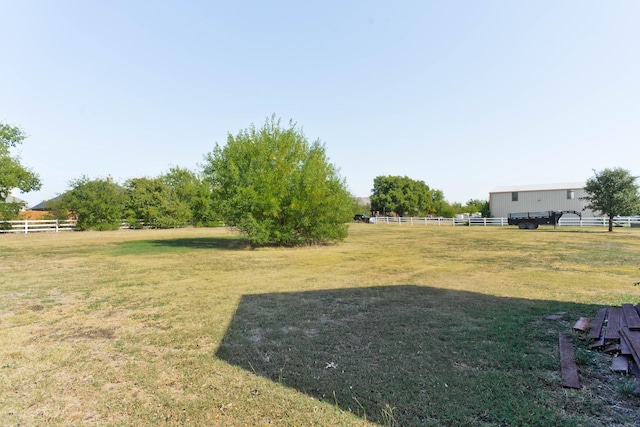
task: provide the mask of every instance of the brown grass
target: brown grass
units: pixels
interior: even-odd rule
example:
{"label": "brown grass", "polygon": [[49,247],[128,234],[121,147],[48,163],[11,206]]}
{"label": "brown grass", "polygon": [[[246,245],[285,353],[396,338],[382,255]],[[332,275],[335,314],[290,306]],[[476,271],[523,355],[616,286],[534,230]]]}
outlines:
{"label": "brown grass", "polygon": [[[313,338],[325,330],[355,335],[364,349],[366,344],[367,313],[385,314],[384,302],[394,293],[375,294],[375,288],[407,290],[405,304],[427,291],[436,301],[432,315],[441,318],[458,304],[468,307],[458,333],[468,336],[479,313],[473,302],[485,304],[501,319],[513,319],[514,313],[500,312],[503,298],[511,299],[522,312],[537,319],[548,310],[563,308],[576,315],[601,305],[640,301],[640,288],[631,285],[639,278],[640,234],[627,230],[609,235],[598,230],[542,230],[531,232],[507,229],[364,225],[352,225],[350,237],[343,244],[293,249],[270,248],[253,250],[225,229],[198,229],[34,234],[0,236],[0,377],[0,425],[355,425],[392,424],[403,408],[366,406],[339,389],[334,397],[326,388],[314,393],[308,383],[294,376],[308,374],[309,359],[323,352],[310,353],[289,371],[269,368],[268,360],[282,360],[284,353],[267,354],[296,334]],[[328,307],[286,308],[263,301],[299,301],[334,291],[324,300]],[[541,376],[547,382],[545,400],[561,391],[551,355]],[[461,414],[472,425],[498,425],[499,415]],[[457,372],[484,372],[481,364],[463,357],[455,362]],[[600,399],[590,387],[565,400],[583,399],[587,407]],[[438,419],[437,414],[425,412],[423,425],[456,424]],[[431,325],[434,334],[457,333],[453,325]],[[239,318],[251,296],[259,297],[255,311]],[[317,360],[319,373],[334,372],[329,360]],[[359,376],[357,352],[347,359]],[[391,304],[393,319],[399,319],[403,310]],[[632,423],[628,415],[619,413],[618,424]],[[479,332],[491,327],[485,320],[477,320]],[[608,408],[605,416],[616,421],[615,409]],[[542,340],[550,326],[536,323],[541,329]],[[616,400],[626,412],[629,404],[622,398]],[[564,409],[572,416],[585,408]],[[552,354],[552,344],[538,344]],[[326,387],[338,388],[342,383],[337,380]],[[429,318],[419,318],[416,323],[427,325]],[[309,325],[296,322],[309,315]],[[413,366],[416,360],[399,359]],[[545,425],[535,419],[530,425]],[[245,351],[259,352],[249,357]]]}

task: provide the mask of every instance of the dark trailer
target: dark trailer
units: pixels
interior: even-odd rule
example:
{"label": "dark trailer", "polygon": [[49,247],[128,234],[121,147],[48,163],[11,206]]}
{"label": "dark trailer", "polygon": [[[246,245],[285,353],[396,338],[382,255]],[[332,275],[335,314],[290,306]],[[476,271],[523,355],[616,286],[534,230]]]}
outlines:
{"label": "dark trailer", "polygon": [[508,213],[508,225],[517,225],[521,229],[537,229],[539,225],[551,225],[556,226],[563,215],[567,213],[575,214],[581,218],[581,213],[573,210],[569,210],[565,211],[548,211],[528,212]]}

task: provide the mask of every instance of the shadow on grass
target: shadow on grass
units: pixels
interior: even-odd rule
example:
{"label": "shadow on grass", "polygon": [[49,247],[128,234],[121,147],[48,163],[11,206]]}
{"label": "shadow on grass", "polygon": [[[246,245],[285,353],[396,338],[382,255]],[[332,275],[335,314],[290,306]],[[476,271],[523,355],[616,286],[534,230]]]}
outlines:
{"label": "shadow on grass", "polygon": [[170,247],[177,247],[195,249],[217,249],[224,250],[245,249],[250,247],[249,241],[237,237],[217,238],[213,238],[182,238],[157,240],[149,241],[154,245]]}
{"label": "shadow on grass", "polygon": [[247,240],[236,237],[208,237],[206,238],[185,238],[129,241],[123,242],[118,245],[118,253],[122,254],[147,253],[172,252],[176,250],[206,249],[211,250],[241,250],[250,248],[250,244]]}
{"label": "shadow on grass", "polygon": [[[592,316],[600,307],[557,302],[501,298],[479,294],[408,285],[305,292],[244,295],[215,356],[230,363],[380,424],[391,425],[565,425],[590,424],[591,402],[573,398],[562,390],[557,345],[559,331],[568,331],[579,316]],[[567,312],[560,320],[547,320],[546,316],[559,311]]]}
{"label": "shadow on grass", "polygon": [[609,233],[606,227],[605,228],[601,227],[596,228],[596,226],[590,227],[571,226],[567,226],[557,227],[557,228],[541,226],[540,228],[533,230],[517,230],[519,231],[537,233],[548,232],[559,233],[569,233],[586,234],[590,234]]}

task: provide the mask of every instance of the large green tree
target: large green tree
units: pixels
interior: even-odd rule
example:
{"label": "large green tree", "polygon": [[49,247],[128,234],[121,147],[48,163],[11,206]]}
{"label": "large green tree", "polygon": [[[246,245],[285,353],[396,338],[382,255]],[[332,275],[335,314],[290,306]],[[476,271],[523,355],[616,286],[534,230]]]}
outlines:
{"label": "large green tree", "polygon": [[22,206],[17,203],[7,203],[6,200],[12,190],[17,188],[23,192],[29,192],[41,189],[41,182],[38,175],[22,164],[19,156],[11,153],[11,149],[13,149],[20,145],[26,137],[24,133],[20,128],[0,123],[0,220],[14,219]]}
{"label": "large green tree", "polygon": [[173,228],[183,226],[190,222],[192,217],[188,201],[180,198],[176,190],[160,178],[142,178],[129,179],[124,185],[127,191],[126,208],[126,216],[130,225],[135,226],[146,225],[158,228]]}
{"label": "large green tree", "polygon": [[212,198],[212,189],[210,183],[202,178],[196,173],[188,169],[177,167],[173,167],[166,173],[159,177],[162,182],[171,188],[172,192],[179,201],[188,205],[190,212],[189,222],[195,226],[213,226],[218,224],[219,219],[214,209],[214,204]]}
{"label": "large green tree", "polygon": [[259,129],[252,125],[234,136],[229,133],[225,147],[216,145],[212,152],[206,155],[202,171],[214,190],[220,213],[226,224],[235,227],[247,236],[254,245],[296,245],[338,241],[346,238],[348,230],[347,222],[351,219],[353,200],[347,189],[345,181],[340,177],[337,169],[329,162],[324,145],[317,141],[309,143],[302,131],[291,121],[287,127],[281,126],[280,121],[273,116]]}
{"label": "large green tree", "polygon": [[93,229],[100,230],[114,230],[119,228],[125,215],[126,192],[124,188],[116,183],[111,178],[101,179],[92,179],[84,176],[70,183],[71,189],[62,196],[59,208],[69,211],[77,220],[77,230],[84,230]]}
{"label": "large green tree", "polygon": [[430,213],[434,213],[436,216],[445,217],[453,217],[455,214],[455,210],[452,205],[448,203],[444,197],[444,193],[440,190],[435,189],[431,190],[432,194],[432,198],[434,207]]}
{"label": "large green tree", "polygon": [[631,175],[629,171],[621,168],[607,169],[598,172],[594,170],[595,176],[588,179],[585,188],[587,195],[582,198],[589,202],[586,207],[609,217],[609,232],[613,231],[614,216],[636,215],[640,210],[640,201],[639,188],[636,182],[637,177]]}
{"label": "large green tree", "polygon": [[379,176],[374,179],[374,186],[371,198],[371,207],[373,211],[377,211],[384,215],[394,213],[399,216],[418,216],[436,214],[447,210],[447,204],[441,191],[437,190],[431,190],[427,184],[419,180],[414,180],[405,176]]}

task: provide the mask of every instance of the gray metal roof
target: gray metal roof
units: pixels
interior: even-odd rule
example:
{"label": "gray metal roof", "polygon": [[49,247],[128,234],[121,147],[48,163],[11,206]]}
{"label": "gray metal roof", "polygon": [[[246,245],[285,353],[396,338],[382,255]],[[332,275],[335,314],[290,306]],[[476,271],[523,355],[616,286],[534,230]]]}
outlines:
{"label": "gray metal roof", "polygon": [[583,189],[587,183],[583,182],[574,182],[572,183],[562,183],[548,184],[526,185],[521,185],[498,187],[493,189],[490,193],[519,192],[534,191],[549,191],[554,190]]}
{"label": "gray metal roof", "polygon": [[59,195],[49,200],[46,200],[32,207],[31,210],[36,210],[43,211],[47,210],[46,208],[46,204],[51,201],[55,201],[61,199],[63,195]]}

